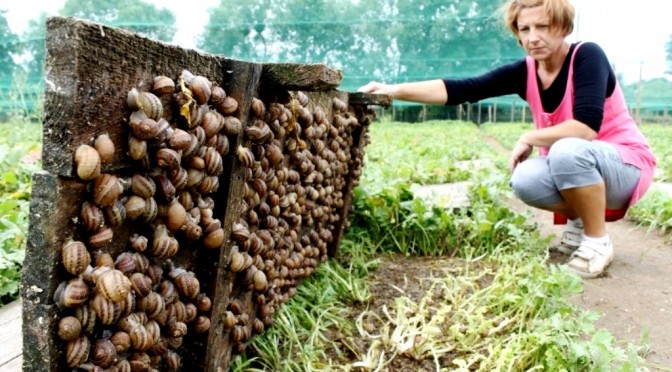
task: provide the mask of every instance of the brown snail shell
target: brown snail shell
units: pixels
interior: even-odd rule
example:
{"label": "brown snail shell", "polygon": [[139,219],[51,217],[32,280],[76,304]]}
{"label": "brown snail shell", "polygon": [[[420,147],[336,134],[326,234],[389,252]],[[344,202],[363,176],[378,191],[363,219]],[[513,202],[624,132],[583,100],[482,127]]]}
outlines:
{"label": "brown snail shell", "polygon": [[211,91],[210,103],[216,107],[218,105],[226,98],[226,94],[225,90],[221,87],[216,85],[213,85]]}
{"label": "brown snail shell", "polygon": [[169,274],[173,279],[176,286],[180,294],[188,299],[193,299],[199,294],[200,290],[200,284],[193,272],[186,271],[182,269],[173,269]]}
{"label": "brown snail shell", "polygon": [[107,246],[111,242],[113,238],[113,232],[111,228],[107,226],[103,226],[97,230],[91,235],[89,236],[88,243],[89,247],[94,250],[98,250],[103,248]]}
{"label": "brown snail shell", "polygon": [[168,320],[174,319],[175,321],[182,322],[186,322],[187,315],[187,311],[186,306],[182,301],[176,301],[167,305],[165,313]]}
{"label": "brown snail shell", "polygon": [[218,190],[219,186],[219,177],[217,176],[207,176],[202,179],[200,186],[199,184],[198,190],[201,194],[205,195],[214,193]]}
{"label": "brown snail shell", "polygon": [[195,303],[198,311],[198,312],[203,313],[207,313],[211,310],[212,303],[210,299],[206,294],[202,293],[197,296]]}
{"label": "brown snail shell", "polygon": [[211,249],[215,249],[220,248],[224,241],[224,232],[222,228],[219,228],[209,233],[204,237],[203,242],[206,248]]}
{"label": "brown snail shell", "polygon": [[164,174],[158,174],[153,177],[157,187],[156,192],[156,196],[158,200],[167,204],[171,203],[175,197],[177,191],[172,183]]}
{"label": "brown snail shell", "polygon": [[104,215],[102,210],[94,204],[88,202],[84,202],[82,206],[81,214],[82,223],[86,226],[89,231],[94,231],[98,229],[104,225]]}
{"label": "brown snail shell", "polygon": [[212,83],[204,76],[194,76],[189,83],[189,89],[191,92],[198,105],[202,105],[206,104],[210,100]]}
{"label": "brown snail shell", "polygon": [[144,212],[142,216],[143,221],[148,223],[154,221],[154,220],[157,216],[158,211],[158,207],[157,203],[155,199],[150,197],[150,198],[146,199],[145,202],[146,203]]}
{"label": "brown snail shell", "polygon": [[181,155],[176,151],[172,149],[168,148],[162,148],[157,151],[156,156],[156,162],[158,167],[164,169],[176,169],[180,167],[181,159]]}
{"label": "brown snail shell", "polygon": [[156,184],[152,179],[139,174],[135,174],[131,180],[131,190],[135,195],[139,196],[144,199],[153,197],[156,191]]}
{"label": "brown snail shell", "polygon": [[181,129],[177,128],[178,129],[174,129],[173,135],[170,137],[169,142],[170,147],[176,150],[185,150],[189,148],[191,144],[192,139],[191,135],[187,132]]}
{"label": "brown snail shell", "polygon": [[243,271],[245,268],[245,259],[242,253],[236,251],[231,254],[230,262],[229,263],[229,267],[232,272],[237,273]]}
{"label": "brown snail shell", "polygon": [[99,366],[103,368],[107,368],[111,366],[114,362],[117,356],[116,348],[114,344],[108,339],[97,339],[93,345],[90,352],[90,356],[92,363]]}
{"label": "brown snail shell", "polygon": [[156,76],[153,81],[152,92],[159,97],[164,95],[168,95],[173,93],[175,89],[175,84],[174,80],[166,76]]}
{"label": "brown snail shell", "polygon": [[145,210],[146,206],[145,199],[137,195],[131,195],[126,201],[123,205],[126,213],[126,218],[131,221],[133,221],[142,216]]}
{"label": "brown snail shell", "polygon": [[188,181],[188,171],[184,168],[180,166],[170,171],[170,177],[169,179],[173,185],[176,191],[181,191],[187,187]]}
{"label": "brown snail shell", "polygon": [[252,329],[255,334],[262,334],[264,331],[265,327],[263,321],[257,318],[256,317],[253,321],[252,325]]}
{"label": "brown snail shell", "polygon": [[112,205],[116,202],[123,191],[123,186],[116,176],[109,174],[102,174],[94,180],[93,187],[93,200],[96,205],[100,207],[104,207]]}
{"label": "brown snail shell", "polygon": [[173,283],[168,280],[163,280],[159,288],[159,293],[164,300],[166,304],[174,303],[178,298],[178,294]]}
{"label": "brown snail shell", "polygon": [[145,327],[137,322],[133,322],[135,323],[127,330],[129,337],[131,341],[131,345],[135,350],[140,351],[146,351],[150,349],[153,345],[153,341],[154,341],[152,337]]}
{"label": "brown snail shell", "polygon": [[87,360],[89,356],[90,346],[90,342],[87,336],[82,335],[75,339],[69,341],[66,347],[66,362],[68,366],[72,368],[76,368],[83,364]]}
{"label": "brown snail shell", "polygon": [[123,203],[119,200],[117,200],[111,205],[103,208],[103,212],[106,220],[110,226],[114,227],[119,226],[125,221],[126,217],[126,210]]}
{"label": "brown snail shell", "polygon": [[175,231],[179,230],[184,226],[187,221],[187,212],[181,204],[174,199],[168,208],[166,218],[166,227],[171,231]]}
{"label": "brown snail shell", "polygon": [[91,262],[91,257],[84,243],[77,241],[70,241],[63,246],[61,253],[61,258],[63,265],[68,272],[73,275],[79,275],[84,272]]}
{"label": "brown snail shell", "polygon": [[228,96],[217,106],[217,109],[224,115],[230,115],[234,113],[235,113],[238,108],[238,101],[233,98],[234,97]]}
{"label": "brown snail shell", "polygon": [[255,159],[254,155],[250,149],[242,146],[238,146],[236,153],[238,158],[243,165],[244,166],[248,168],[252,168],[254,164],[255,160]]}
{"label": "brown snail shell", "polygon": [[143,252],[147,249],[148,239],[144,236],[136,234],[135,234],[129,239],[131,247],[137,252]]}
{"label": "brown snail shell", "polygon": [[89,295],[89,287],[81,278],[75,278],[65,282],[61,282],[54,293],[54,300],[59,308],[68,307],[77,307],[87,302]]}
{"label": "brown snail shell", "polygon": [[202,333],[207,332],[210,328],[211,322],[209,317],[201,315],[196,318],[194,322],[193,328],[195,333]]}
{"label": "brown snail shell", "polygon": [[96,283],[96,287],[98,291],[109,300],[116,303],[124,300],[131,289],[131,281],[120,271],[115,269],[111,269],[101,274]]}
{"label": "brown snail shell", "polygon": [[246,327],[245,327],[241,325],[236,325],[233,329],[231,335],[233,342],[238,343],[244,343],[247,338],[247,333]]}
{"label": "brown snail shell", "polygon": [[255,272],[253,276],[253,280],[254,290],[258,292],[263,292],[266,290],[267,286],[267,280],[266,276],[262,270],[259,270]]}
{"label": "brown snail shell", "polygon": [[129,349],[130,345],[130,337],[127,332],[122,331],[118,331],[111,335],[109,339],[115,347],[117,354],[121,354],[125,352]]}
{"label": "brown snail shell", "polygon": [[241,301],[238,299],[234,299],[229,303],[228,307],[228,311],[229,309],[234,315],[238,315],[242,314],[243,309],[243,305]]}
{"label": "brown snail shell", "polygon": [[76,171],[79,178],[83,180],[90,180],[94,179],[100,175],[101,165],[101,159],[96,149],[88,145],[82,144],[76,150],[74,158],[76,165]]}
{"label": "brown snail shell", "polygon": [[75,317],[79,320],[82,329],[82,333],[90,333],[93,329],[93,328],[96,323],[96,313],[89,305],[79,306],[79,307],[75,308]]}
{"label": "brown snail shell", "polygon": [[223,161],[222,157],[215,147],[208,147],[205,154],[204,161],[205,169],[208,174],[212,176],[217,176],[223,172]]}
{"label": "brown snail shell", "polygon": [[119,255],[115,261],[115,268],[120,271],[125,275],[129,276],[136,271],[136,261],[132,253],[128,252],[124,252]]}
{"label": "brown snail shell", "polygon": [[135,273],[131,275],[130,279],[131,283],[131,286],[135,294],[140,297],[145,297],[152,292],[152,281],[149,277],[142,273]]}
{"label": "brown snail shell", "polygon": [[251,110],[254,116],[259,119],[264,119],[265,109],[264,103],[261,100],[257,98],[253,98],[252,101],[251,106]]}
{"label": "brown snail shell", "polygon": [[127,103],[131,109],[138,109],[142,111],[150,118],[157,120],[163,116],[163,106],[159,98],[154,94],[150,92],[138,92],[136,88],[134,88],[128,92],[127,99]]}
{"label": "brown snail shell", "polygon": [[61,339],[65,341],[69,341],[74,339],[80,336],[82,330],[82,326],[80,321],[76,317],[72,316],[67,316],[60,319],[58,326],[58,335]]}
{"label": "brown snail shell", "polygon": [[167,327],[168,325],[168,331],[171,336],[172,337],[176,338],[180,338],[186,335],[188,330],[187,325],[183,322],[176,321],[175,318],[171,318],[168,322]]}
{"label": "brown snail shell", "polygon": [[237,118],[233,116],[225,116],[223,120],[223,127],[222,129],[225,135],[236,135],[240,133],[242,129],[242,125],[241,121]]}
{"label": "brown snail shell", "polygon": [[95,139],[94,143],[94,147],[98,153],[102,163],[107,163],[111,161],[113,157],[115,152],[115,148],[114,144],[107,134],[101,134]]}
{"label": "brown snail shell", "polygon": [[159,134],[160,129],[159,125],[157,121],[149,117],[141,119],[133,118],[129,121],[129,125],[131,130],[132,135],[139,140],[147,141],[150,140],[154,140]]}
{"label": "brown snail shell", "polygon": [[202,228],[196,222],[191,219],[188,219],[185,224],[184,227],[184,232],[187,237],[192,240],[197,240],[201,238],[202,236]]}
{"label": "brown snail shell", "polygon": [[237,319],[235,315],[232,311],[226,311],[226,312],[223,317],[222,321],[224,329],[229,330],[233,329],[237,322]]}
{"label": "brown snail shell", "polygon": [[113,324],[117,322],[121,316],[121,310],[119,304],[111,301],[105,298],[102,294],[97,294],[91,302],[90,307],[95,313],[97,318],[100,323],[105,325],[109,325]]}

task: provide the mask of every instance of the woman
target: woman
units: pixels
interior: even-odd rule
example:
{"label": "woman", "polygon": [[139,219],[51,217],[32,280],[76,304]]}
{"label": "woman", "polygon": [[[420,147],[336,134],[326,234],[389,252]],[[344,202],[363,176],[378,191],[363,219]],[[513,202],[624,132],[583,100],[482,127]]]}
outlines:
{"label": "woman", "polygon": [[[629,207],[641,198],[652,182],[655,159],[646,140],[629,114],[621,89],[602,49],[594,43],[568,43],[565,39],[573,30],[574,8],[567,0],[509,0],[505,6],[505,21],[527,54],[526,58],[493,70],[481,76],[460,80],[447,79],[395,84],[372,82],[358,89],[364,92],[386,94],[395,99],[424,103],[453,105],[508,94],[517,94],[529,103],[536,129],[523,133],[510,154],[511,185],[516,195],[528,205],[553,212],[568,221],[557,251],[570,255],[567,266],[584,278],[593,278],[602,274],[614,258],[613,245],[607,233],[605,222],[622,218]],[[529,158],[534,147],[538,147],[540,156]]]}

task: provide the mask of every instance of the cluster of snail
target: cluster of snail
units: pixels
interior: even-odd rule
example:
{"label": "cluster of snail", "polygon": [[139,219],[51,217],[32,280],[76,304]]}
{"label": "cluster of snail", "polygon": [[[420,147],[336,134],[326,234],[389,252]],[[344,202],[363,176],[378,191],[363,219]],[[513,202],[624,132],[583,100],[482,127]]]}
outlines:
{"label": "cluster of snail", "polygon": [[[174,264],[172,259],[182,249],[218,249],[229,245],[228,267],[237,281],[221,322],[235,352],[242,353],[252,336],[272,326],[276,310],[296,293],[298,283],[328,258],[328,247],[337,239],[348,182],[358,183],[363,157],[362,147],[353,142],[355,130],[369,123],[373,114],[360,109],[350,113],[347,104],[335,96],[326,110],[302,92],[294,92],[282,103],[252,99],[246,127],[238,118],[239,104],[214,82],[184,70],[176,82],[167,76],[155,76],[152,88],[145,92],[134,88],[127,94],[129,136],[126,155],[133,161],[133,175],[124,177],[102,172],[115,154],[114,144],[106,134],[99,135],[92,145],[79,145],[74,154],[77,176],[88,183],[89,199],[83,203],[79,219],[84,238],[66,242],[61,251],[62,266],[71,278],[62,282],[54,294],[60,317],[57,334],[66,344],[65,361],[70,368],[125,371],[180,370],[186,334],[203,334],[210,330],[211,299],[202,291],[195,273]],[[235,166],[243,167],[242,213],[230,228],[229,241],[220,220],[213,215],[221,175],[232,175],[224,166],[226,156],[235,156]],[[124,245],[129,248],[114,257],[105,250],[114,241],[116,228],[134,227]],[[242,133],[242,141],[230,155],[229,139]],[[245,304],[252,292],[252,312]]]}
{"label": "cluster of snail", "polygon": [[[72,278],[62,282],[53,295],[60,312],[57,334],[65,343],[65,362],[69,367],[90,370],[146,371],[162,369],[179,370],[182,364],[180,351],[187,333],[202,334],[210,329],[211,300],[201,289],[195,273],[175,265],[171,259],[182,247],[216,249],[224,245],[224,233],[220,220],[213,216],[214,200],[210,195],[218,191],[220,175],[224,172],[223,161],[229,150],[227,134],[237,134],[243,128],[235,113],[239,103],[206,78],[183,71],[176,84],[170,77],[156,76],[151,91],[140,92],[135,88],[128,93],[127,103],[132,112],[128,119],[129,134],[127,154],[135,163],[134,175],[123,177],[101,172],[115,154],[114,144],[106,133],[99,135],[91,146],[83,143],[76,150],[74,156],[77,177],[88,182],[89,198],[82,205],[79,220],[85,238],[67,241],[61,249],[61,264]],[[114,257],[105,250],[113,241],[116,227],[131,227],[135,227],[127,242],[122,242],[128,249]],[[172,124],[165,119],[162,99],[172,105],[177,113]]]}
{"label": "cluster of snail", "polygon": [[255,97],[251,104],[250,125],[244,129],[245,146],[237,146],[236,155],[245,171],[243,194],[243,212],[238,221],[234,222],[231,231],[231,239],[234,245],[229,258],[229,269],[241,277],[244,291],[253,291],[256,317],[250,319],[248,314],[240,312],[240,301],[235,299],[230,303],[223,322],[234,343],[234,352],[243,351],[251,333],[259,333],[273,323],[273,315],[279,307],[296,293],[298,282],[313,273],[318,265],[328,258],[328,248],[341,221],[347,180],[361,167],[362,152],[357,160],[353,158],[353,132],[360,124],[357,118],[349,112],[346,103],[335,97],[332,102],[333,121],[328,120],[325,110],[302,92],[297,92],[285,103],[272,102],[267,104]]}

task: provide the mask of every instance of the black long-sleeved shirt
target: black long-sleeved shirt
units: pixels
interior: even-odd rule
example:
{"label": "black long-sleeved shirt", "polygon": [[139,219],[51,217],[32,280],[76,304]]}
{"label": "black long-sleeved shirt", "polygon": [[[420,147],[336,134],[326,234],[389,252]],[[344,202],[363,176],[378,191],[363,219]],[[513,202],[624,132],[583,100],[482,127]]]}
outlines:
{"label": "black long-sleeved shirt", "polygon": [[[605,99],[611,96],[616,86],[616,76],[603,50],[596,43],[586,42],[580,47],[575,57],[574,64],[574,88],[575,92],[573,113],[575,119],[587,125],[598,133],[603,117],[603,112]],[[511,94],[518,94],[522,99],[526,99],[527,75],[527,69],[525,58],[502,66],[480,76],[464,79],[444,79],[449,98],[446,104],[453,105],[468,102],[475,102],[487,98]],[[569,71],[570,60],[577,44],[572,44],[569,52],[558,75],[549,88],[544,90],[539,86],[543,108],[547,112],[553,112],[559,106],[565,93]],[[539,85],[541,80],[537,79]]]}

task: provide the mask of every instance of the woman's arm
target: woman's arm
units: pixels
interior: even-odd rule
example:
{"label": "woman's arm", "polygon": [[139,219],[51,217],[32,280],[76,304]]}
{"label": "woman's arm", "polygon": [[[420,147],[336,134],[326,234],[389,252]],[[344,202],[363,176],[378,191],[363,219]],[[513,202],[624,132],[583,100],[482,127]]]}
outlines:
{"label": "woman's arm", "polygon": [[448,99],[448,93],[444,83],[441,79],[393,84],[386,84],[378,82],[371,82],[359,88],[358,91],[362,92],[380,94],[385,94],[394,99],[413,102],[429,104],[445,104]]}

